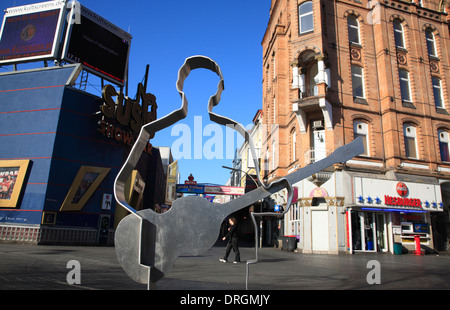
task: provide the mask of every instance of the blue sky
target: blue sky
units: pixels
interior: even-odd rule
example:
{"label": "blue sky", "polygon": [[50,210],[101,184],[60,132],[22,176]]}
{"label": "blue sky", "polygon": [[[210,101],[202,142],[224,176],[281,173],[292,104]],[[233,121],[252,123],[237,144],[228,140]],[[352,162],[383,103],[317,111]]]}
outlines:
{"label": "blue sky", "polygon": [[[232,0],[222,1],[214,0],[130,1],[116,0],[107,1],[99,0],[81,0],[81,4],[123,29],[129,31],[133,37],[131,45],[129,79],[129,96],[134,97],[137,85],[144,77],[146,65],[150,66],[147,92],[153,93],[157,98],[159,118],[180,107],[181,101],[175,86],[178,70],[186,58],[195,55],[203,55],[211,58],[217,62],[221,68],[224,76],[225,86],[221,101],[213,111],[237,121],[245,126],[251,123],[256,111],[262,107],[262,50],[261,43],[269,18],[270,0]],[[192,136],[202,137],[203,146],[211,138],[198,132],[194,133],[193,120],[201,118],[203,129],[210,123],[207,111],[207,102],[210,96],[216,92],[218,76],[206,70],[200,69],[192,72],[186,81],[184,89],[189,102],[188,117],[180,122],[190,127]],[[179,163],[182,181],[186,180],[191,172],[199,183],[225,184],[230,174],[229,170],[223,169],[222,165],[231,166],[231,160],[226,158],[230,152],[224,142],[222,155],[225,159],[190,159],[180,158]],[[151,142],[156,146],[170,146],[182,136],[172,136],[172,126],[158,133]],[[10,7],[35,3],[44,1],[16,0],[1,0],[2,18],[3,10]],[[192,142],[192,158],[194,153]]]}

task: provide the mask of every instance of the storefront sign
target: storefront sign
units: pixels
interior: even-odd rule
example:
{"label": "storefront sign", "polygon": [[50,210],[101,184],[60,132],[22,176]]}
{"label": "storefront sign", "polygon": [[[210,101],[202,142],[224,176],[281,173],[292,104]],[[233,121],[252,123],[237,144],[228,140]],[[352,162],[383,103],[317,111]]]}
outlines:
{"label": "storefront sign", "polygon": [[324,189],[320,187],[317,187],[310,192],[309,197],[327,197],[328,195],[327,191]]}
{"label": "storefront sign", "polygon": [[418,207],[422,207],[422,203],[420,199],[414,199],[397,197],[393,197],[386,195],[385,196],[385,205],[396,206]]}
{"label": "storefront sign", "polygon": [[355,176],[353,184],[354,202],[365,207],[400,210],[414,210],[415,212],[432,211],[443,211],[443,206],[440,185],[438,184],[413,182],[405,182],[397,180],[388,180],[380,178],[367,178]]}
{"label": "storefront sign", "polygon": [[176,187],[176,192],[179,193],[201,194],[204,194],[205,190],[204,186],[202,185],[195,185],[181,184],[177,184]]}
{"label": "storefront sign", "polygon": [[408,188],[405,183],[401,182],[399,182],[396,186],[396,190],[399,195],[403,197],[405,197],[408,193]]}
{"label": "storefront sign", "polygon": [[245,188],[243,187],[220,186],[219,186],[205,186],[205,194],[209,194],[228,195],[244,195],[245,193]]}

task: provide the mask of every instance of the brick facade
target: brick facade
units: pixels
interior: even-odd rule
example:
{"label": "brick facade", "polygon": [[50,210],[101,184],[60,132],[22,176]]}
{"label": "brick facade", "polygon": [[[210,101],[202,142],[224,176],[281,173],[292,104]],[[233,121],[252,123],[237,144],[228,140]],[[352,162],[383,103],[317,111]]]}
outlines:
{"label": "brick facade", "polygon": [[[405,250],[414,251],[413,232],[402,227],[410,222],[427,228],[426,232],[421,231],[420,244],[432,252],[450,249],[450,227],[448,212],[450,201],[450,66],[449,13],[450,2],[446,0],[421,1],[381,0],[272,0],[269,22],[262,41],[263,55],[263,123],[267,124],[261,148],[264,178],[270,183],[292,172],[327,156],[337,148],[362,135],[365,146],[365,153],[343,164],[338,164],[293,185],[298,191],[298,197],[284,218],[284,234],[297,236],[299,252],[335,253],[361,251],[378,251],[395,253],[396,244]],[[391,206],[385,197],[398,196],[394,187],[404,183],[409,190],[408,197],[421,201],[421,206],[412,209],[407,206]],[[280,206],[287,202],[273,197]]]}
{"label": "brick facade", "polygon": [[[369,168],[379,167],[384,171],[390,170],[444,177],[450,177],[450,173],[446,172],[450,164],[440,159],[438,129],[450,131],[449,60],[450,46],[447,14],[443,13],[446,1],[422,1],[422,7],[411,1],[382,1],[350,0],[346,1],[312,0],[313,30],[300,34],[299,21],[299,7],[307,1],[272,0],[269,23],[262,42],[263,52],[263,106],[264,124],[278,124],[278,156],[275,165],[270,163],[272,151],[271,134],[267,132],[268,141],[262,147],[262,157],[269,157],[269,163],[265,168],[269,181],[279,178],[295,167],[301,167],[307,164],[308,152],[313,145],[313,121],[323,121],[326,154],[354,139],[354,123],[359,121],[367,125],[367,156],[361,156],[357,159],[378,164]],[[417,156],[406,157],[403,124],[411,124],[416,130]],[[352,78],[352,66],[362,68],[363,97],[354,97]],[[399,70],[409,73],[410,101],[402,100]],[[435,107],[432,77],[440,79],[443,107]],[[348,22],[349,16],[358,22],[359,42],[350,42]],[[404,48],[396,47],[394,21],[398,21],[403,29]],[[436,56],[428,56],[426,30],[433,34],[436,52]],[[295,131],[295,151],[292,149]],[[298,79],[303,79],[300,89]],[[325,78],[320,77],[325,71]]]}

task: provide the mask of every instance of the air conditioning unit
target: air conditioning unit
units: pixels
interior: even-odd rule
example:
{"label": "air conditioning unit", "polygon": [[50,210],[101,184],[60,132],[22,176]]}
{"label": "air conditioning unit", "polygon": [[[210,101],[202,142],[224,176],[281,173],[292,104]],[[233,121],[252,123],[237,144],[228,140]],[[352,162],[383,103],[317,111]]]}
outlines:
{"label": "air conditioning unit", "polygon": [[320,129],[324,128],[323,121],[324,120],[319,120],[317,121],[313,121],[312,127],[314,128],[312,129]]}

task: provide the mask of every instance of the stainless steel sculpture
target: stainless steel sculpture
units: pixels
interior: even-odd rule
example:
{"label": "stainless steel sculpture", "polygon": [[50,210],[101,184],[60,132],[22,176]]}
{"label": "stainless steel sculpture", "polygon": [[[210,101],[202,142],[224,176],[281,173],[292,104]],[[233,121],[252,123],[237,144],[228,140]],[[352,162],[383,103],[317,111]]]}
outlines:
{"label": "stainless steel sculpture", "polygon": [[[181,107],[169,114],[142,127],[140,134],[133,147],[124,165],[116,178],[114,192],[117,203],[132,213],[119,222],[115,236],[115,246],[118,259],[123,269],[133,280],[150,286],[161,279],[172,270],[175,260],[182,255],[199,255],[212,247],[218,238],[221,224],[229,215],[283,189],[288,189],[288,201],[286,205],[290,206],[293,197],[292,184],[297,182],[338,162],[344,162],[364,152],[362,142],[360,138],[345,146],[341,147],[328,157],[320,161],[292,173],[266,186],[261,180],[255,149],[249,134],[242,125],[230,119],[212,112],[213,107],[219,103],[224,86],[224,80],[219,66],[212,59],[202,56],[194,56],[186,59],[178,74],[177,89],[181,97],[182,103]],[[176,200],[168,212],[159,214],[150,209],[137,211],[128,204],[125,199],[124,186],[136,165],[152,134],[169,126],[186,117],[188,109],[188,102],[183,90],[184,81],[191,71],[200,68],[208,69],[216,73],[220,78],[216,94],[210,97],[208,104],[208,112],[211,120],[222,125],[231,126],[242,135],[249,144],[255,163],[258,188],[236,199],[224,204],[214,204],[201,197],[189,196]],[[290,208],[286,208],[283,214],[273,213],[252,214],[252,219],[255,225],[254,215],[282,216]],[[248,277],[248,264],[258,262],[258,255],[256,246],[256,258],[247,262],[247,279]]]}

